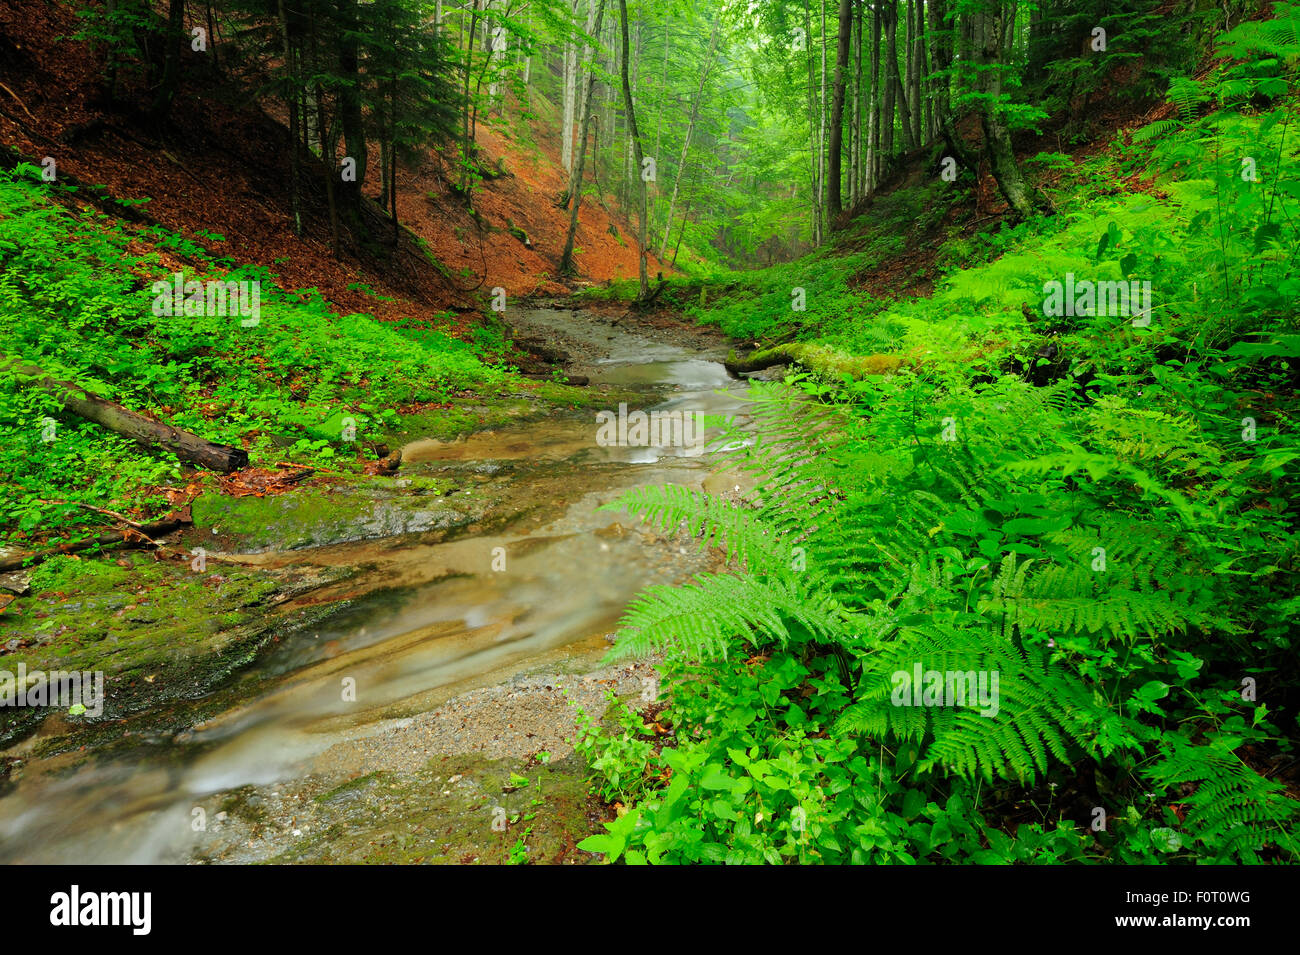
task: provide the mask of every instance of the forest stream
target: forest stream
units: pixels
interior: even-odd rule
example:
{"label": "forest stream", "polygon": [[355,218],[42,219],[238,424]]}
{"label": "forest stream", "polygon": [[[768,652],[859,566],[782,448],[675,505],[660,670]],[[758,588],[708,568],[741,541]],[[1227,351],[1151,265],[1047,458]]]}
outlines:
{"label": "forest stream", "polygon": [[[24,760],[22,772],[0,800],[0,862],[70,863],[301,860],[467,859],[516,839],[517,819],[562,796],[573,813],[590,812],[580,765],[571,755],[574,702],[599,720],[609,691],[637,695],[656,678],[649,662],[602,662],[618,619],[635,594],[648,585],[674,583],[708,567],[712,558],[687,538],[668,539],[622,512],[599,509],[631,487],[677,484],[733,495],[742,482],[718,465],[721,428],[710,427],[703,447],[602,447],[589,408],[475,433],[459,441],[416,440],[404,447],[402,476],[451,478],[458,495],[488,499],[490,516],[466,533],[430,543],[417,531],[309,549],[224,555],[231,560],[268,568],[291,562],[358,569],[347,581],[348,596],[310,627],[293,627],[205,700],[201,719],[191,725],[132,719],[99,751],[30,758],[31,738],[4,753]],[[642,409],[698,411],[745,422],[744,386],[725,372],[718,345],[631,329],[618,319],[538,304],[510,315],[513,332],[565,343],[596,385],[645,396]],[[533,839],[572,845],[566,825],[542,820]]]}

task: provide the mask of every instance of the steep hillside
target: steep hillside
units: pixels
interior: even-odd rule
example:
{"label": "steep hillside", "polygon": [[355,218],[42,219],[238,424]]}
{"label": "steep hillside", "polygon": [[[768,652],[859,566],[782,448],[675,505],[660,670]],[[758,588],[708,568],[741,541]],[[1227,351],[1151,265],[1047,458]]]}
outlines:
{"label": "steep hillside", "polygon": [[[153,130],[136,115],[107,111],[101,101],[101,60],[85,43],[69,39],[81,27],[71,5],[0,0],[0,141],[31,162],[53,157],[61,182],[105,186],[102,197],[149,201],[134,207],[135,217],[192,238],[203,232],[225,236],[220,251],[231,259],[270,267],[288,288],[316,288],[339,309],[370,312],[383,319],[424,318],[445,307],[474,308],[474,293],[500,285],[512,294],[565,291],[554,280],[569,215],[552,203],[562,188],[563,174],[551,149],[517,146],[507,134],[481,125],[479,143],[487,165],[503,167],[505,175],[482,182],[474,197],[478,218],[446,184],[445,161],[431,151],[417,167],[399,172],[399,217],[411,231],[385,246],[382,223],[368,248],[345,236],[341,258],[331,255],[326,197],[320,186],[306,195],[304,236],[293,235],[289,202],[288,131],[283,121],[251,105],[247,91],[258,77],[228,78],[213,57],[186,51],[178,99],[166,124]],[[628,234],[628,224],[591,199],[582,206],[577,242],[582,280],[594,282],[637,274],[635,245],[612,234]],[[510,232],[510,221],[527,232],[531,249]],[[360,282],[393,301],[381,301],[358,290]],[[378,193],[376,162],[366,192]],[[431,264],[416,238],[424,243],[443,268]]]}

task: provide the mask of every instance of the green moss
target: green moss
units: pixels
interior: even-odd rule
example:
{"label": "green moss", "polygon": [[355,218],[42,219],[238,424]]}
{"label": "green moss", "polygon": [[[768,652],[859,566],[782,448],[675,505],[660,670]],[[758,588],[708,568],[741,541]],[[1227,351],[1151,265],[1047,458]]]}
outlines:
{"label": "green moss", "polygon": [[379,772],[372,772],[348,781],[325,793],[320,794],[314,797],[315,802],[325,804],[337,801],[344,797],[361,793],[372,785],[382,783],[387,774]]}
{"label": "green moss", "polygon": [[424,476],[396,479],[388,477],[356,477],[273,496],[232,497],[208,492],[194,500],[192,514],[201,539],[225,550],[248,552],[270,549],[287,550],[445,529],[462,523],[466,517],[444,500],[455,485],[446,479]]}
{"label": "green moss", "polygon": [[[4,670],[15,672],[21,663],[29,672],[53,670],[103,672],[105,681],[104,719],[129,712],[143,705],[203,692],[247,660],[269,625],[265,602],[282,584],[270,575],[209,564],[205,572],[195,572],[187,562],[161,562],[139,553],[112,560],[56,556],[33,572],[31,593],[10,605],[0,619],[0,644],[11,649],[0,658]],[[26,731],[49,712],[30,708],[0,710],[0,739],[9,739]]]}
{"label": "green moss", "polygon": [[[791,343],[757,351],[747,357],[746,362],[759,363],[769,359],[798,364],[819,375],[834,379],[848,377],[858,379],[871,375],[893,374],[905,363],[902,357],[895,355],[850,355],[832,348],[812,343]],[[728,361],[735,362],[736,358],[733,350]]]}

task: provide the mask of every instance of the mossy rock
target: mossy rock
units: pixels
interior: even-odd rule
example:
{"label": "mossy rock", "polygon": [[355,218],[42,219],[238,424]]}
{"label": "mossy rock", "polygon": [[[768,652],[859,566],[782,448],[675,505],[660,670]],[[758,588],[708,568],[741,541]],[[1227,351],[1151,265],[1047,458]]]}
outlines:
{"label": "mossy rock", "polygon": [[[0,652],[0,669],[17,674],[20,663],[27,671],[103,673],[103,712],[73,717],[74,725],[93,720],[106,721],[157,703],[203,694],[251,659],[276,621],[268,612],[270,598],[284,585],[278,577],[210,563],[201,573],[185,561],[163,562],[138,552],[114,559],[65,556],[53,557],[33,571],[31,593],[10,605],[0,619]],[[44,707],[0,707],[0,740],[10,740],[30,730],[54,711]]]}
{"label": "mossy rock", "polygon": [[211,534],[216,549],[246,553],[314,547],[450,529],[468,521],[466,513],[447,502],[453,486],[450,480],[420,476],[396,482],[390,478],[360,478],[329,485],[300,488],[284,495],[233,497],[207,492],[195,500],[192,513],[201,541]]}

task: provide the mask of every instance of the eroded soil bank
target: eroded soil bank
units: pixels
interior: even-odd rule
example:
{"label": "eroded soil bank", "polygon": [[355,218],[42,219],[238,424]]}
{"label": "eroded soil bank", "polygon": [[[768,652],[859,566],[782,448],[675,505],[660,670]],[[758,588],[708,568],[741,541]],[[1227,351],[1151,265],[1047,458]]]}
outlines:
{"label": "eroded soil bank", "polygon": [[[585,768],[571,747],[576,706],[599,720],[611,694],[636,701],[654,699],[657,677],[650,661],[602,662],[623,607],[645,585],[679,581],[717,563],[687,539],[658,533],[606,505],[630,488],[672,483],[736,494],[740,479],[720,469],[716,429],[710,447],[617,447],[598,443],[594,411],[658,407],[745,420],[744,386],[723,370],[724,338],[669,319],[538,303],[508,315],[515,339],[564,362],[567,374],[591,380],[588,389],[557,388],[552,402],[509,401],[407,419],[392,443],[404,451],[396,477],[320,476],[285,495],[235,497],[207,492],[193,504],[194,528],[173,545],[171,560],[144,552],[86,561],[0,618],[4,667],[21,658],[28,668],[103,669],[109,678],[103,715],[11,709],[0,794],[0,862],[168,862],[582,862],[591,858],[575,846],[609,810],[586,796]],[[22,718],[43,720],[25,736]]]}

